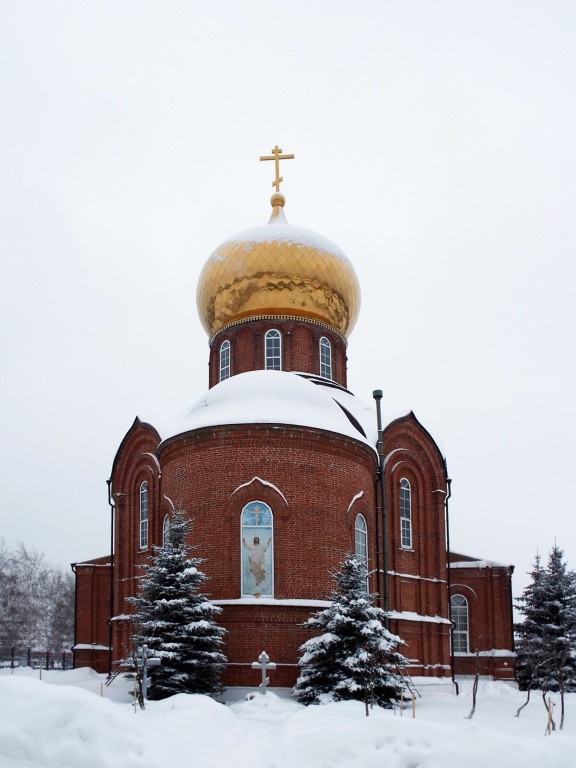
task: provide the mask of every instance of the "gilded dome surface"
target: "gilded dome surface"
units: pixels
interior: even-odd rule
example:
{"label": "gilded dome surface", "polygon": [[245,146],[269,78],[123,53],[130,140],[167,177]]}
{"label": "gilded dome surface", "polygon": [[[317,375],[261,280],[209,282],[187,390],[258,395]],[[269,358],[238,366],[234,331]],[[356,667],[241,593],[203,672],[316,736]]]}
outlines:
{"label": "gilded dome surface", "polygon": [[208,334],[212,335],[227,325],[243,319],[280,316],[311,319],[326,324],[345,336],[350,333],[357,319],[360,301],[360,289],[354,269],[346,256],[334,243],[310,230],[291,225],[286,221],[283,210],[284,196],[275,193],[272,197],[272,214],[268,224],[236,234],[220,245],[206,262],[199,278],[197,293],[197,304],[200,317]]}

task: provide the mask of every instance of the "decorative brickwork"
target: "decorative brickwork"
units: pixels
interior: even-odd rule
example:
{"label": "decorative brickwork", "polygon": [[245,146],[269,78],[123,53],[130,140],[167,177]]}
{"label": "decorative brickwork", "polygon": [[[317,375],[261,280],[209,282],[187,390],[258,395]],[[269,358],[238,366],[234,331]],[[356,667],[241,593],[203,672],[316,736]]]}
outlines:
{"label": "decorative brickwork", "polygon": [[345,338],[324,324],[274,318],[239,322],[225,329],[212,337],[210,341],[209,386],[213,388],[219,381],[220,346],[227,339],[231,346],[231,367],[232,375],[265,368],[264,353],[264,335],[270,328],[280,328],[282,333],[282,371],[309,372],[320,376],[320,356],[319,349],[320,339],[323,335],[330,341],[332,350],[332,379],[343,386],[347,387],[346,352],[347,345]]}

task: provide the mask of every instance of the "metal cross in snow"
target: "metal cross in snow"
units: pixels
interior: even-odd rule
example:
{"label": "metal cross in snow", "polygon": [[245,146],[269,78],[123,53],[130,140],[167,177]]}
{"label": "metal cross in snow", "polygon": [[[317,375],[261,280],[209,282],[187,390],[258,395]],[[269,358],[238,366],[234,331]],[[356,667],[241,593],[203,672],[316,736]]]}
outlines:
{"label": "metal cross in snow", "polygon": [[257,662],[253,662],[251,666],[255,669],[261,669],[262,675],[262,682],[259,687],[259,692],[264,695],[266,694],[266,687],[269,682],[269,679],[266,675],[267,669],[276,669],[276,663],[270,661],[269,657],[264,650],[259,656]]}
{"label": "metal cross in snow", "polygon": [[280,183],[284,181],[280,174],[279,167],[280,169],[279,160],[294,159],[294,154],[282,154],[282,149],[276,145],[271,151],[273,155],[267,156],[259,156],[261,161],[275,160],[275,181],[272,182],[272,186],[276,186],[276,192],[279,192],[280,188]]}

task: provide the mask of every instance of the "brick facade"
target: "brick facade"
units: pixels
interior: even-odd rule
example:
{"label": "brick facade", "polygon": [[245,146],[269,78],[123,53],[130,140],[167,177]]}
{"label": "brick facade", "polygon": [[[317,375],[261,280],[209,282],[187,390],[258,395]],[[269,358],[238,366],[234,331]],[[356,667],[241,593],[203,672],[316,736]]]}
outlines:
{"label": "brick facade", "polygon": [[[333,588],[330,575],[347,552],[354,551],[354,523],[359,513],[367,520],[371,591],[383,594],[380,535],[382,521],[376,452],[361,442],[334,433],[297,426],[256,424],[223,426],[193,430],[162,442],[154,427],[136,420],[122,443],[114,462],[111,485],[114,502],[114,556],[112,605],[110,609],[110,571],[91,563],[76,565],[79,607],[77,644],[108,644],[108,631],[112,626],[112,653],[85,650],[76,652],[76,666],[89,665],[106,672],[110,657],[113,668],[130,650],[129,598],[137,588],[139,565],[145,563],[154,545],[161,545],[163,521],[175,507],[184,509],[193,523],[191,540],[204,560],[210,598],[224,609],[219,621],[227,630],[225,651],[230,662],[224,680],[227,685],[256,684],[250,664],[264,648],[278,665],[273,684],[292,686],[297,674],[298,648],[308,635],[301,625]],[[392,631],[403,637],[412,675],[436,677],[475,673],[477,647],[481,672],[501,679],[512,676],[511,568],[481,563],[461,555],[449,556],[455,567],[447,569],[445,501],[447,485],[445,462],[432,438],[412,413],[389,424],[384,431],[388,554],[388,589]],[[270,506],[274,517],[274,597],[241,601],[240,570],[240,515],[244,505],[256,499]],[[470,635],[476,643],[467,656],[450,654],[449,594],[466,594],[470,607]],[[411,487],[412,539],[410,548],[401,539],[400,480],[407,479]],[[139,550],[139,488],[143,479],[148,483],[150,503],[148,548]]]}
{"label": "brick facade", "polygon": [[[355,551],[355,521],[362,514],[367,526],[369,588],[390,612],[390,629],[403,637],[412,675],[448,678],[454,671],[468,675],[475,670],[477,648],[481,653],[483,673],[509,678],[513,651],[510,568],[447,553],[449,483],[445,461],[432,437],[411,413],[387,425],[383,433],[385,504],[381,498],[379,466],[372,421],[366,430],[333,393],[346,385],[346,340],[337,327],[303,315],[287,316],[271,310],[268,317],[238,317],[218,328],[210,340],[209,379],[210,392],[233,392],[229,380],[218,385],[221,343],[229,341],[231,377],[265,369],[264,335],[274,327],[282,336],[282,370],[320,376],[320,338],[326,336],[332,349],[332,381],[288,377],[297,384],[299,398],[305,386],[319,389],[310,401],[320,408],[319,390],[327,412],[336,413],[344,425],[340,431],[307,421],[261,423],[247,412],[243,424],[231,416],[210,426],[197,426],[163,439],[154,427],[136,419],[120,446],[113,463],[110,490],[114,536],[113,556],[75,565],[77,592],[75,664],[105,671],[115,668],[130,650],[132,608],[128,599],[136,593],[141,566],[162,542],[164,524],[176,509],[183,509],[193,525],[189,541],[204,560],[209,597],[223,608],[220,621],[227,630],[225,650],[229,663],[223,682],[228,685],[257,685],[259,675],[249,667],[263,649],[278,666],[271,679],[272,685],[293,686],[297,675],[298,648],[308,636],[302,624],[327,598],[333,586],[330,576],[347,553]],[[244,506],[255,501],[269,506],[273,517],[273,594],[241,596],[241,517]],[[471,645],[469,654],[451,656],[450,594],[464,594],[468,602]],[[148,516],[143,530],[140,519],[141,484],[146,483]],[[310,290],[330,308],[330,290],[310,284]],[[263,398],[278,380],[278,372],[267,372]],[[267,252],[282,251],[283,239]],[[306,407],[306,400],[295,399],[296,407]],[[229,400],[232,409],[244,406]]]}
{"label": "brick facade", "polygon": [[89,562],[73,564],[73,568],[76,578],[75,614],[76,628],[75,644],[73,650],[75,667],[91,667],[102,673],[110,673],[110,643],[111,639],[109,623],[112,579],[112,564],[110,555]]}
{"label": "brick facade", "polygon": [[454,667],[457,674],[473,675],[478,670],[480,674],[493,676],[498,679],[514,679],[514,658],[511,652],[513,648],[513,614],[511,581],[513,567],[487,561],[480,561],[471,557],[450,552],[450,595],[463,595],[467,601],[469,613],[469,652],[454,654]]}
{"label": "brick facade", "polygon": [[[115,524],[116,560],[113,616],[120,617],[132,611],[125,599],[132,594],[138,579],[138,565],[145,562],[153,544],[161,544],[163,518],[175,507],[184,509],[193,524],[191,540],[205,561],[204,570],[210,579],[207,589],[213,601],[224,601],[221,622],[229,631],[225,650],[233,666],[255,660],[264,647],[272,658],[281,659],[283,678],[294,679],[297,649],[306,636],[300,625],[313,609],[281,604],[283,600],[306,602],[324,600],[332,588],[330,573],[354,546],[354,525],[357,513],[363,514],[371,531],[375,526],[375,505],[376,455],[370,448],[357,441],[303,427],[281,427],[269,425],[240,425],[199,430],[169,439],[155,448],[159,466],[150,461],[147,441],[153,435],[150,427],[137,421],[124,444],[130,458],[116,462],[111,480],[116,504]],[[240,598],[240,515],[244,505],[256,499],[271,507],[274,518],[274,605],[254,598],[252,606],[227,604]],[[140,552],[138,545],[138,488],[145,478],[157,506],[151,505],[149,548]],[[116,618],[114,622],[114,658],[117,662],[130,648],[130,622]],[[253,677],[253,672],[232,666],[229,675],[232,681],[244,677],[246,685]],[[370,559],[375,560],[376,541],[369,537]],[[248,615],[252,618],[245,626],[239,617]]]}
{"label": "brick facade", "polygon": [[275,328],[282,328],[282,370],[320,374],[320,358],[319,345],[321,337],[325,337],[330,341],[332,352],[332,379],[343,386],[347,387],[346,341],[340,334],[322,324],[277,318],[271,318],[264,320],[255,320],[232,324],[214,335],[210,341],[209,378],[209,386],[213,387],[219,380],[220,347],[224,341],[229,341],[231,350],[231,375],[264,369],[264,339],[266,331]]}

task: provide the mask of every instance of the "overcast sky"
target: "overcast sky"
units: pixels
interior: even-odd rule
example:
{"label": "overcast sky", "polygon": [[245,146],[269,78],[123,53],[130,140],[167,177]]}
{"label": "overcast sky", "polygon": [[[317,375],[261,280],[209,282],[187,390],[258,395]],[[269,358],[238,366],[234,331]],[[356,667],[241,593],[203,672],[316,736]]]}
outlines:
{"label": "overcast sky", "polygon": [[387,419],[413,410],[446,455],[453,486],[451,539],[454,550],[517,565],[517,592],[538,548],[545,554],[556,540],[576,568],[576,408],[575,209],[576,193],[576,3],[568,2],[357,0],[346,2],[151,1],[41,2],[0,1],[0,355],[1,479],[0,534],[10,546],[22,540],[60,565],[108,553],[109,515],[106,484],[116,449],[136,415],[153,423],[193,403],[207,387],[208,345],[195,305],[197,277],[210,252],[232,233],[268,221],[273,164],[258,162],[276,143],[297,157],[283,166],[286,217],[291,223],[314,229],[337,243],[354,263],[362,289],[361,315],[349,342],[349,387],[365,401],[380,387]]}

